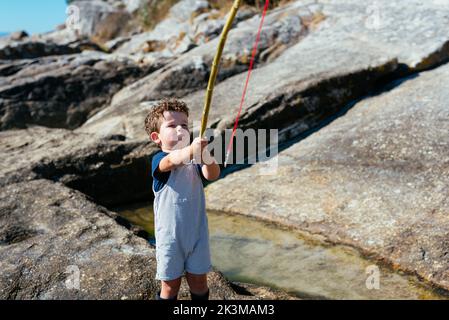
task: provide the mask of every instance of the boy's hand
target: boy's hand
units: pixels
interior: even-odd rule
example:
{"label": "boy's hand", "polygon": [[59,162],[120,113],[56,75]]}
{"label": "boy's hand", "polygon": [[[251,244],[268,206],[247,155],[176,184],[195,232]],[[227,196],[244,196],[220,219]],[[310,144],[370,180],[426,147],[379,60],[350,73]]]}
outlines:
{"label": "boy's hand", "polygon": [[194,162],[203,164],[204,165],[201,170],[205,178],[210,181],[216,180],[220,174],[220,168],[216,161],[207,148],[208,140],[204,138],[197,137],[193,141],[190,147],[192,151],[193,155]]}
{"label": "boy's hand", "polygon": [[191,145],[193,145],[192,146],[194,153],[202,151],[204,147],[206,147],[208,144],[208,140],[205,138],[200,138],[198,137],[194,139]]}
{"label": "boy's hand", "polygon": [[192,144],[188,146],[181,149],[177,149],[170,152],[168,156],[162,159],[159,164],[159,170],[162,172],[167,172],[172,170],[179,166],[189,164],[192,159],[197,163],[207,164],[206,165],[214,162],[213,158],[206,147],[208,144],[208,140],[204,138],[203,139],[195,138],[192,143]]}
{"label": "boy's hand", "polygon": [[203,153],[206,149],[207,152],[206,146],[208,145],[208,140],[205,138],[200,138],[198,137],[194,139],[191,145],[192,151],[193,159],[199,163],[201,163],[203,157]]}

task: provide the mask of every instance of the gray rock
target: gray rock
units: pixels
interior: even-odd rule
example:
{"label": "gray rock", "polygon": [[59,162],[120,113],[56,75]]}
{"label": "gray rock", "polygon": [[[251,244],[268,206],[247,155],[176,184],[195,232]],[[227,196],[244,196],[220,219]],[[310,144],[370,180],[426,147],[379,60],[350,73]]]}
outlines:
{"label": "gray rock", "polygon": [[[163,97],[175,95],[179,97],[206,87],[211,65],[219,42],[217,38],[191,50],[174,61],[169,65],[150,76],[144,78],[125,88],[115,95],[112,103],[119,106],[124,103],[136,103],[147,100],[159,99]],[[273,11],[267,16],[261,36],[255,64],[257,67],[278,55],[301,39],[308,31],[303,22],[298,16],[303,7],[290,5]],[[219,71],[217,80],[221,81],[234,75],[247,70],[249,65],[254,42],[260,20],[259,16],[239,24],[229,32],[228,39],[224,48],[222,61]],[[312,19],[312,15],[307,18]]]}
{"label": "gray rock", "polygon": [[112,52],[114,51],[120,46],[124,43],[130,40],[131,37],[129,36],[125,36],[127,37],[117,37],[111,40],[108,41],[103,45],[107,48],[108,52]]}
{"label": "gray rock", "polygon": [[[253,70],[250,86],[245,105],[239,123],[239,128],[278,128],[281,132],[280,140],[287,140],[315,126],[350,102],[361,97],[371,90],[375,90],[390,77],[399,74],[400,66],[397,61],[397,57],[375,47],[367,47],[364,41],[360,41],[349,37],[349,33],[341,34],[342,40],[337,43],[329,40],[326,29],[322,32],[319,24],[316,30],[310,21],[310,17],[320,18],[319,9],[307,7],[310,13],[303,13],[303,17],[309,17],[310,33],[298,43],[287,49],[276,59]],[[112,105],[93,117],[76,131],[83,133],[98,134],[105,136],[117,134],[141,141],[148,139],[142,127],[142,123],[147,109],[154,102],[142,103],[137,102],[162,93],[161,89],[174,81],[183,82],[182,74],[188,75],[188,85],[175,86],[166,91],[181,97],[189,90],[179,90],[179,87],[195,86],[193,74],[200,78],[205,77],[207,65],[202,58],[195,55],[189,58],[195,51],[213,52],[212,48],[206,49],[207,44],[188,52],[186,60],[181,58],[121,91],[114,97]],[[225,128],[231,127],[240,101],[240,94],[247,74],[239,74],[217,84],[208,123],[216,128],[216,134],[222,133]],[[204,95],[202,90],[184,97],[191,109],[190,119],[197,122],[201,119]],[[271,13],[274,15],[292,11],[280,8]],[[306,10],[295,3],[290,6],[301,12]],[[276,23],[275,15],[267,19],[269,27],[270,20]],[[248,21],[240,24],[243,32],[245,24],[252,24]]]}
{"label": "gray rock", "polygon": [[[332,31],[320,31],[321,27],[316,30],[311,27],[311,33],[272,62],[253,70],[250,90],[247,97],[247,103],[240,121],[241,128],[268,126],[284,130],[283,137],[288,140],[289,134],[296,135],[315,125],[324,118],[336,112],[349,101],[365,94],[368,89],[375,88],[379,80],[397,71],[398,67],[394,57],[387,56],[384,51],[350,38],[336,44],[320,34]],[[119,137],[143,148],[148,145],[148,139],[143,129],[143,120],[148,106],[133,102],[135,97],[142,94],[146,91],[136,85],[127,88],[128,94],[122,99],[124,104],[117,103],[94,116],[83,126],[77,129],[77,134],[86,133],[100,138]],[[53,162],[57,163],[57,174],[47,174],[43,176],[57,180],[62,176],[70,182],[72,177],[76,181],[73,185],[105,203],[109,203],[107,188],[102,179],[110,168],[109,164],[103,167],[102,160],[95,160],[96,165],[80,166],[87,169],[71,176],[65,172],[71,172],[78,161],[56,161],[57,158],[48,162],[45,168],[54,166]],[[217,85],[209,122],[214,123],[219,132],[233,123],[233,111],[237,108],[240,99],[239,94],[228,94],[232,92],[240,92],[246,76],[242,74],[223,81]],[[200,121],[204,95],[201,91],[186,97],[191,109],[191,121]],[[205,74],[205,62],[197,58],[192,65],[174,65],[168,74],[177,79],[182,72],[174,73],[175,68],[189,70],[189,75],[196,72],[201,75]],[[139,198],[146,194],[149,198],[151,193],[145,181],[137,184],[138,188],[126,188],[135,191]],[[133,163],[129,155],[126,160],[119,158],[130,153],[129,149],[125,148],[126,152],[117,157],[111,165],[115,167],[117,163]],[[116,197],[120,192],[116,190],[112,201],[136,199],[130,193],[124,191],[125,197]],[[95,146],[98,142],[92,137],[91,154],[96,152]],[[317,18],[319,10],[315,8],[307,8]],[[166,74],[155,72],[162,80]],[[132,170],[140,175],[145,169]],[[280,8],[272,13],[288,12]],[[155,148],[142,154],[151,155]],[[138,156],[137,163],[143,160],[145,156]],[[21,174],[13,174],[17,182]],[[87,152],[82,158],[91,159]],[[297,108],[302,108],[303,112],[296,112]],[[88,187],[99,184],[103,187]],[[67,142],[57,142],[65,146]],[[95,170],[97,164],[101,171]],[[300,64],[291,62],[300,60]],[[140,164],[138,168],[146,168]],[[27,153],[27,149],[20,150]],[[120,168],[117,172],[124,172]],[[305,12],[306,17],[311,15]],[[143,80],[140,85],[145,84]]]}
{"label": "gray rock", "polygon": [[80,42],[86,42],[90,39],[88,37],[82,36],[74,29],[68,28],[64,25],[61,30],[59,29],[45,33],[39,34],[33,34],[30,38],[31,41],[38,42],[52,43],[63,46],[68,45],[76,46]]}
{"label": "gray rock", "polygon": [[[136,11],[140,6],[144,5],[150,1],[153,1],[151,0],[101,0],[104,2],[113,7],[118,9],[122,9],[124,8],[129,12],[131,13]],[[91,1],[89,0],[77,0],[80,1]]]}
{"label": "gray rock", "polygon": [[212,19],[211,16],[218,14],[218,10],[211,10],[213,11],[203,13],[194,18],[193,22],[195,39],[197,39],[197,44],[203,44],[220,35],[225,23],[225,19]]}
{"label": "gray rock", "polygon": [[104,1],[96,0],[90,1],[74,1],[70,4],[79,9],[79,19],[74,20],[79,31],[79,35],[91,37],[95,35],[97,26],[111,15],[120,11],[116,8]]}
{"label": "gray rock", "polygon": [[58,56],[0,64],[0,128],[3,130],[11,128],[23,128],[30,124],[35,124],[58,128],[76,128],[86,121],[92,115],[108,105],[113,94],[125,86],[156,69],[158,65],[141,65],[128,58],[92,52],[86,54]]}
{"label": "gray rock", "polygon": [[[211,40],[219,35],[224,24],[226,17],[211,9],[208,1],[188,0],[181,0],[171,7],[167,16],[155,26],[153,30],[134,35],[114,49],[119,53],[130,54],[149,53],[152,55],[159,53],[166,57],[176,57],[190,50],[195,47]],[[235,17],[234,25],[240,21],[248,18],[254,14],[254,10],[244,9]]]}
{"label": "gray rock", "polygon": [[143,29],[142,21],[140,21],[139,13],[152,5],[157,1],[151,0],[90,0],[77,0],[70,3],[72,7],[68,12],[69,16],[66,22],[69,29],[76,31],[77,36],[92,38],[102,43],[120,36],[121,37],[129,36],[135,33],[141,33]]}
{"label": "gray rock", "polygon": [[124,3],[128,12],[132,13],[139,9],[145,2],[145,0],[122,0],[124,1],[119,1]]}
{"label": "gray rock", "polygon": [[418,0],[408,1],[397,1],[377,0],[368,6],[364,3],[353,0],[342,0],[337,3],[330,1],[323,3],[322,10],[325,15],[329,17],[323,24],[322,28],[330,27],[327,33],[330,40],[337,33],[345,33],[350,36],[358,39],[368,47],[376,47],[397,56],[399,62],[414,70],[423,70],[448,60],[449,44],[448,34],[449,28],[449,6],[447,1],[435,0],[423,2]]}
{"label": "gray rock", "polygon": [[106,108],[101,111],[88,120],[84,125],[76,129],[75,132],[83,134],[93,134],[98,137],[107,137],[113,135],[122,135],[129,141],[139,142],[145,144],[150,140],[144,128],[144,120],[149,111],[158,101],[149,101],[134,105],[130,108]]}
{"label": "gray rock", "polygon": [[[114,221],[114,213],[89,201],[85,196],[78,192],[45,180],[37,180],[30,182],[10,185],[0,190],[0,264],[2,271],[0,278],[0,299],[151,299],[159,286],[154,279],[156,261],[154,251],[144,239],[137,237]],[[76,288],[76,277],[79,273],[79,289]]]}
{"label": "gray rock", "polygon": [[9,37],[10,40],[17,41],[23,40],[25,38],[29,36],[27,32],[23,30],[19,31],[17,31],[10,34]]}
{"label": "gray rock", "polygon": [[[35,180],[30,182],[9,185],[0,189],[0,280],[0,299],[34,300],[101,299],[127,300],[154,299],[154,295],[160,288],[160,282],[155,280],[156,266],[155,250],[143,239],[137,236],[119,224],[125,222],[114,213],[93,203],[83,194],[47,180]],[[255,287],[244,284],[235,285],[231,283],[218,271],[208,273],[210,299],[278,299],[294,298],[282,292],[270,290],[262,287]],[[180,300],[190,299],[189,289],[184,277],[179,295]],[[244,286],[253,288],[245,291]]]}
{"label": "gray rock", "polygon": [[207,10],[208,10],[210,6],[208,1],[202,0],[181,0],[170,8],[170,16],[176,19],[181,22],[187,21],[191,18],[192,14]]}
{"label": "gray rock", "polygon": [[448,259],[449,237],[449,146],[447,137],[449,130],[449,111],[446,84],[449,80],[449,64],[423,73],[405,81],[390,91],[366,99],[358,103],[345,114],[301,141],[280,152],[277,167],[273,175],[264,175],[265,163],[258,163],[247,169],[233,173],[205,188],[209,209],[234,212],[274,221],[316,234],[321,234],[331,242],[350,245],[375,258],[418,276],[441,288],[449,290],[449,266]]}
{"label": "gray rock", "polygon": [[[28,126],[32,124],[73,128],[89,121],[74,131],[31,126],[25,130],[0,131],[0,174],[1,198],[0,219],[8,219],[9,212],[17,212],[30,222],[32,202],[15,194],[38,192],[59,194],[60,185],[49,185],[36,179],[49,179],[81,191],[105,206],[151,198],[149,161],[156,148],[149,144],[143,125],[144,115],[156,99],[167,96],[183,97],[191,108],[191,121],[200,121],[209,69],[216,47],[224,17],[216,18],[205,4],[171,15],[150,32],[138,35],[122,34],[124,24],[116,23],[133,11],[124,7],[122,1],[110,0],[91,13],[85,25],[86,35],[114,39],[106,45],[111,50],[123,51],[128,57],[92,52],[67,56],[64,47],[83,52],[87,39],[67,28],[39,36],[0,39],[0,55],[14,60],[0,60],[0,116],[3,129]],[[208,186],[208,203],[212,208],[243,213],[278,221],[310,232],[324,234],[330,241],[348,244],[406,271],[414,273],[442,288],[449,289],[447,260],[448,162],[446,88],[449,67],[444,66],[404,83],[393,91],[365,100],[326,128],[281,153],[278,177],[258,177],[260,164]],[[448,61],[449,7],[441,1],[377,1],[368,6],[353,0],[335,1],[295,1],[271,11],[266,19],[248,94],[239,126],[243,128],[279,128],[282,141],[298,135],[339,111],[348,103],[383,85],[389,80],[438,66]],[[19,227],[12,219],[1,224],[0,267],[7,271],[0,281],[8,281],[4,295],[10,298],[49,298],[65,294],[60,285],[64,280],[61,267],[73,259],[75,249],[69,245],[67,256],[57,256],[60,244],[52,248],[53,229],[40,235],[40,227],[27,222]],[[259,18],[252,11],[238,16],[225,48],[209,120],[219,134],[232,125],[239,103]],[[3,258],[12,247],[16,258],[32,253],[59,273],[49,276],[36,266],[35,260],[19,260],[23,269],[13,269],[11,257]],[[41,236],[44,247],[26,245]],[[220,298],[234,295],[225,285]],[[123,243],[122,238],[114,236],[110,246]],[[22,59],[26,54],[36,57],[53,55],[45,58]],[[135,80],[159,68],[152,74],[130,85]],[[93,259],[106,260],[99,251]],[[124,86],[108,107],[112,95]],[[47,207],[43,196],[38,204]],[[60,219],[59,215],[51,213],[52,218]],[[180,7],[191,2],[182,0]],[[89,269],[95,276],[98,269]],[[95,294],[98,282],[92,285]],[[223,278],[214,273],[220,283]],[[118,28],[109,30],[111,24]]]}
{"label": "gray rock", "polygon": [[103,51],[102,47],[85,36],[80,35],[77,31],[70,28],[66,28],[64,25],[53,31],[41,34],[34,34],[29,36],[21,30],[8,36],[0,39],[0,60],[34,59],[35,58],[76,53],[79,53],[85,50],[92,50]]}
{"label": "gray rock", "polygon": [[[239,124],[243,128],[277,128],[284,131],[287,140],[289,135],[295,136],[316,125],[323,119],[339,110],[340,107],[358,98],[392,78],[400,77],[424,69],[437,66],[449,59],[448,40],[448,16],[441,12],[449,12],[449,7],[439,7],[430,2],[422,5],[422,12],[414,12],[414,7],[407,2],[396,2],[380,1],[383,17],[389,22],[388,26],[374,30],[367,20],[371,19],[371,12],[354,1],[347,0],[340,3],[321,3],[317,6],[306,5],[301,12],[311,12],[319,24],[309,21],[308,34],[296,44],[286,50],[278,57],[271,62],[252,71],[250,84]],[[215,87],[213,105],[209,114],[209,123],[216,123],[217,131],[232,127],[237,112],[247,74],[240,74],[223,81]],[[205,92],[196,92],[184,97],[190,106],[195,106],[191,116],[195,119],[200,119]],[[410,24],[406,15],[420,17],[420,23]],[[427,37],[429,27],[437,33],[438,37]],[[420,39],[419,45],[410,45],[413,37]],[[113,102],[118,101],[125,88],[114,97]],[[301,6],[302,2],[296,1],[290,7]],[[324,21],[320,15],[321,11],[324,15]],[[247,21],[239,24],[244,25]]]}
{"label": "gray rock", "polygon": [[[392,78],[400,77],[420,70],[437,66],[449,58],[447,30],[449,25],[444,14],[448,8],[437,6],[431,2],[421,5],[423,10],[418,13],[406,2],[379,2],[386,25],[373,30],[372,12],[354,1],[348,0],[338,4],[328,3],[314,4],[310,2],[297,1],[274,10],[267,16],[265,25],[266,37],[262,36],[259,50],[260,60],[268,62],[260,64],[252,73],[249,91],[246,98],[240,122],[241,128],[274,126],[287,132],[283,136],[296,135],[312,127],[347,103],[362,96]],[[141,101],[158,99],[168,96],[185,97],[192,109],[192,120],[200,121],[207,78],[217,39],[191,50],[165,67],[121,90],[113,98],[111,108],[120,109],[137,105]],[[214,94],[213,106],[209,115],[210,123],[215,123],[219,132],[232,125],[240,102],[242,88],[246,78],[246,73],[237,74],[247,70],[248,56],[241,55],[243,46],[247,45],[247,54],[251,51],[252,39],[258,23],[258,16],[239,23],[231,32],[226,45]],[[293,21],[300,16],[303,29],[295,29]],[[429,26],[438,33],[438,37],[427,37]],[[410,24],[407,15],[420,17],[418,22]],[[413,37],[420,39],[419,45],[410,45]]]}
{"label": "gray rock", "polygon": [[78,190],[92,197],[97,203],[110,206],[151,199],[150,156],[156,152],[156,147],[148,145],[148,141],[126,141],[126,137],[122,135],[111,135],[100,138],[96,135],[77,133],[63,129],[53,129],[35,126],[28,129],[18,130],[9,130],[0,132],[0,154],[3,160],[0,165],[0,187],[23,181],[29,181],[42,178],[63,183],[67,186]]}
{"label": "gray rock", "polygon": [[[133,54],[145,51],[152,51],[152,49],[148,47],[148,43],[155,43],[159,44],[160,48],[170,54],[176,53],[182,53],[183,49],[177,50],[178,45],[178,41],[183,39],[189,32],[190,25],[188,20],[193,13],[204,9],[202,3],[206,1],[182,0],[172,7],[167,17],[157,24],[153,30],[136,35],[134,35],[131,39],[120,46],[116,51],[123,54]],[[200,6],[195,5],[199,2]]]}
{"label": "gray rock", "polygon": [[3,46],[0,46],[0,60],[29,59],[47,56],[56,55],[60,55],[77,53],[81,52],[80,46],[73,45],[62,45],[51,43],[42,42],[26,41],[19,42],[9,42]]}

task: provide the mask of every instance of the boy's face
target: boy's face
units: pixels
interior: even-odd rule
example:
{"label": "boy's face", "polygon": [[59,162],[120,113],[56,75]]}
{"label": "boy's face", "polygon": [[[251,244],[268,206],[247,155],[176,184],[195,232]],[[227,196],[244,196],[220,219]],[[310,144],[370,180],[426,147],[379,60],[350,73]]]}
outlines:
{"label": "boy's face", "polygon": [[163,151],[169,151],[183,148],[189,145],[190,141],[190,133],[188,127],[188,118],[186,114],[182,112],[170,111],[164,111],[163,116],[163,120],[160,126],[159,132],[152,132],[150,136],[151,140],[160,145]]}

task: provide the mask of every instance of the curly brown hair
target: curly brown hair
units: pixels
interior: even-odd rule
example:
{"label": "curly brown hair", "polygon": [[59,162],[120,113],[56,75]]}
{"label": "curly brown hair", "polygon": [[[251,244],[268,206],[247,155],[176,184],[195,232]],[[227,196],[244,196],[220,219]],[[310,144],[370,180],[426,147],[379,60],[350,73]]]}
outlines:
{"label": "curly brown hair", "polygon": [[163,120],[163,115],[164,111],[171,111],[182,112],[189,116],[189,109],[184,101],[173,98],[165,98],[157,104],[150,110],[145,119],[145,130],[149,136],[153,132],[159,132],[161,124]]}

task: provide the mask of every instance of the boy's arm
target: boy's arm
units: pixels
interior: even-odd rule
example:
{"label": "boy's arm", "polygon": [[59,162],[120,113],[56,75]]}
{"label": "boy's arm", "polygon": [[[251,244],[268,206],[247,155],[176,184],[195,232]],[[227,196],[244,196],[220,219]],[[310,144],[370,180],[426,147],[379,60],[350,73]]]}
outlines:
{"label": "boy's arm", "polygon": [[190,146],[180,149],[172,151],[160,161],[159,166],[159,170],[162,172],[167,172],[172,170],[179,166],[187,164],[193,159],[194,155],[202,154],[200,153],[208,143],[206,139],[195,138]]}
{"label": "boy's arm", "polygon": [[159,162],[159,170],[162,172],[167,172],[172,170],[182,165],[187,163],[192,159],[193,155],[193,148],[190,146],[177,150],[172,151]]}

